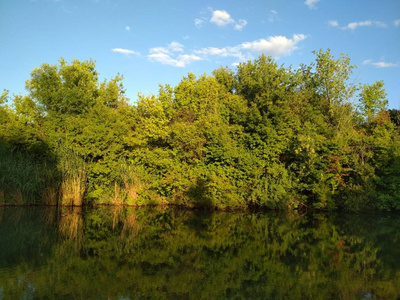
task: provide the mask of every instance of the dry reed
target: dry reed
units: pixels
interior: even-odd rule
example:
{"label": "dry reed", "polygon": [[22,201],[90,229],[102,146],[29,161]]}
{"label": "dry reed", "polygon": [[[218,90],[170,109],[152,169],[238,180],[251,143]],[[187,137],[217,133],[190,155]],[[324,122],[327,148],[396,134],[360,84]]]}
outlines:
{"label": "dry reed", "polygon": [[72,209],[66,209],[62,210],[61,217],[59,223],[59,230],[61,234],[69,240],[75,240],[79,245],[82,239],[83,231],[83,220],[81,211],[81,207],[75,207]]}
{"label": "dry reed", "polygon": [[145,185],[140,178],[138,172],[133,165],[124,160],[120,165],[120,173],[124,188],[124,192],[126,195],[126,204],[131,205],[136,205],[138,201],[139,194],[146,188]]}
{"label": "dry reed", "polygon": [[47,205],[57,205],[58,197],[58,193],[57,188],[53,187],[54,186],[49,186],[44,189],[42,193],[42,199],[44,204]]}
{"label": "dry reed", "polygon": [[82,206],[85,192],[86,191],[87,175],[87,167],[85,161],[73,153],[69,155],[64,157],[61,166],[62,177],[60,189],[61,205],[70,206]]}

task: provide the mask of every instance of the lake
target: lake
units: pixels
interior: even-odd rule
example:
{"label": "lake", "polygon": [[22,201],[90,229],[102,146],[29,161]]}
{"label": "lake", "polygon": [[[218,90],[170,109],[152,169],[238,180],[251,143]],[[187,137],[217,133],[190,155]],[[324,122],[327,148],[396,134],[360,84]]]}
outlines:
{"label": "lake", "polygon": [[166,207],[135,208],[121,207],[73,208],[15,207],[0,207],[0,299],[355,299],[395,299],[400,297],[400,214],[336,214],[260,212],[214,212]]}

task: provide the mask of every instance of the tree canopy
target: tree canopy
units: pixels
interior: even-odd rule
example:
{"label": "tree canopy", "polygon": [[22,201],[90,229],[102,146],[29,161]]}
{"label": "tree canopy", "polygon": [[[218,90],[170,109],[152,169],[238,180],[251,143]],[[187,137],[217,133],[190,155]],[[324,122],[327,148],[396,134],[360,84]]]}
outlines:
{"label": "tree canopy", "polygon": [[[341,209],[348,210],[381,209],[387,210],[400,209],[400,140],[398,110],[387,110],[387,100],[383,81],[377,81],[371,84],[354,84],[351,80],[353,66],[346,54],[336,58],[328,50],[315,52],[315,61],[295,69],[281,65],[271,58],[262,55],[255,60],[239,64],[235,71],[223,66],[209,75],[196,76],[190,72],[177,86],[161,85],[158,95],[140,95],[136,103],[130,103],[126,97],[121,75],[100,83],[93,60],[67,62],[62,58],[57,65],[44,64],[32,71],[30,79],[26,81],[27,95],[10,97],[5,90],[0,99],[0,141],[5,165],[0,174],[0,201],[7,203],[29,203],[31,198],[48,203],[59,203],[67,205],[96,204],[171,204],[215,208],[258,206],[277,209]],[[22,174],[22,164],[29,164],[36,179],[22,189],[19,181],[27,182]],[[12,100],[12,105],[5,105],[6,99]],[[15,179],[10,179],[9,172],[15,173]]]}

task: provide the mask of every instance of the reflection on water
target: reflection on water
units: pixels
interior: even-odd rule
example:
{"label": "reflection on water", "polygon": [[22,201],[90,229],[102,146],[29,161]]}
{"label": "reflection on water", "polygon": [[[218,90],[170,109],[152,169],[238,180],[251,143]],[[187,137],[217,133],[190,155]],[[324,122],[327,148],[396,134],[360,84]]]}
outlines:
{"label": "reflection on water", "polygon": [[325,215],[317,214],[302,216],[295,214],[193,211],[170,208],[143,208],[139,209],[120,207],[86,209],[76,208],[11,208],[0,208],[0,299],[123,299],[162,298],[225,299],[395,299],[400,296],[400,215]]}

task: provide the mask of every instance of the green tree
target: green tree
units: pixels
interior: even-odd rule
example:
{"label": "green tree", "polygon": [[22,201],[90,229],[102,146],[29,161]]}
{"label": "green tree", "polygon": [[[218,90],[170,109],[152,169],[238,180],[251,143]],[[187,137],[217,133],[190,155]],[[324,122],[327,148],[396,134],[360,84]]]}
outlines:
{"label": "green tree", "polygon": [[85,112],[93,106],[98,93],[98,75],[95,69],[95,64],[93,60],[81,62],[78,60],[73,60],[71,64],[60,58],[58,66],[54,65],[44,64],[39,68],[34,69],[31,74],[31,79],[26,82],[26,87],[32,97],[38,104],[42,106],[47,113],[78,114]]}
{"label": "green tree", "polygon": [[383,81],[377,81],[372,84],[363,84],[360,86],[359,101],[358,108],[361,115],[363,117],[370,123],[376,115],[380,112],[385,111],[387,108],[388,100],[386,99],[387,95],[385,91]]}

